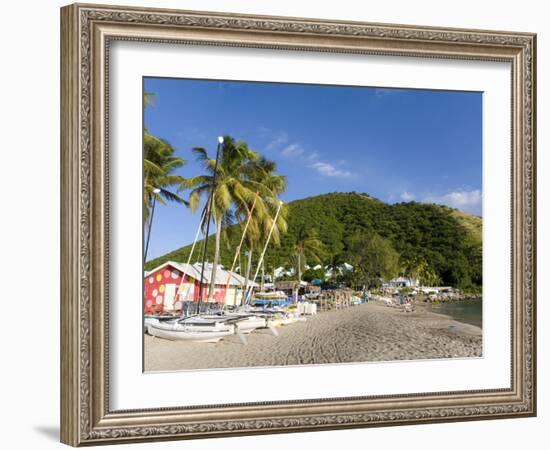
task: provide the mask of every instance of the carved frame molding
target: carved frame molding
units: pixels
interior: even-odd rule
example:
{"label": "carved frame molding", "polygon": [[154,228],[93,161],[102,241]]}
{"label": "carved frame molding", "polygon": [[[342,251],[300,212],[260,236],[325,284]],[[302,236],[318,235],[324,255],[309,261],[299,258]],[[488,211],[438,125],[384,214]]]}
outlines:
{"label": "carved frame molding", "polygon": [[[535,97],[536,38],[535,34],[377,24],[306,19],[75,4],[61,9],[62,98],[61,103],[62,262],[61,399],[61,441],[74,446],[148,440],[192,438],[465,420],[533,416],[536,412],[535,288],[536,284]],[[109,44],[114,40],[129,40],[294,50],[413,56],[423,58],[448,58],[509,61],[512,67],[512,254],[512,384],[511,389],[314,400],[131,411],[110,411],[108,393],[108,213],[108,70]]]}

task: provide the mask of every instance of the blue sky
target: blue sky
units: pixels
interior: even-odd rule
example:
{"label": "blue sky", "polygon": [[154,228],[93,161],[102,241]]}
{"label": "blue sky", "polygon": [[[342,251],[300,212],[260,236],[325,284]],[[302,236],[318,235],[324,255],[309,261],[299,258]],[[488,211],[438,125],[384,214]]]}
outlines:
{"label": "blue sky", "polygon": [[[247,142],[249,146],[277,162],[279,173],[287,175],[288,187],[281,199],[288,201],[329,192],[363,192],[389,203],[415,201],[445,204],[481,216],[482,186],[482,94],[478,92],[416,90],[273,83],[232,82],[199,80],[144,78],[144,90],[155,94],[154,104],[144,111],[144,124],[149,131],[171,143],[187,164],[178,171],[181,176],[190,177],[201,173],[201,168],[194,160],[191,147],[204,146],[214,155],[218,136],[227,134]],[[156,207],[148,256],[149,260],[193,241],[199,217],[178,204]]]}

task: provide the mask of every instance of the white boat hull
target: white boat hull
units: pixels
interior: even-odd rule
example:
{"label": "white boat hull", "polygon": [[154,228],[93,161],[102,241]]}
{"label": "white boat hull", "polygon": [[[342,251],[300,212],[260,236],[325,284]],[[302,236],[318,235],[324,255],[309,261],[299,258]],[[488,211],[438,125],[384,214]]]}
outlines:
{"label": "white boat hull", "polygon": [[160,324],[151,324],[147,327],[149,335],[169,340],[176,340],[207,343],[215,343],[227,336],[231,335],[235,333],[235,327],[231,325],[201,326],[194,326],[182,325],[177,323],[171,324]]}
{"label": "white boat hull", "polygon": [[147,317],[147,315],[144,320],[144,328],[147,333],[148,333],[148,329],[149,325],[167,324],[171,324],[176,322],[178,318],[176,317],[171,317],[165,316],[157,317],[151,316]]}
{"label": "white boat hull", "polygon": [[259,316],[247,314],[238,314],[240,313],[232,314],[231,313],[220,316],[198,316],[185,319],[183,323],[187,325],[202,326],[218,326],[234,324],[235,326],[235,332],[243,334],[248,334],[257,329],[266,327],[266,319]]}
{"label": "white boat hull", "polygon": [[267,326],[266,319],[261,317],[254,316],[250,316],[242,319],[235,322],[236,331],[243,334],[248,334],[259,328],[264,328]]}
{"label": "white boat hull", "polygon": [[289,317],[277,317],[279,318],[274,318],[269,320],[269,324],[272,326],[276,326],[277,327],[291,324],[297,321],[297,319]]}

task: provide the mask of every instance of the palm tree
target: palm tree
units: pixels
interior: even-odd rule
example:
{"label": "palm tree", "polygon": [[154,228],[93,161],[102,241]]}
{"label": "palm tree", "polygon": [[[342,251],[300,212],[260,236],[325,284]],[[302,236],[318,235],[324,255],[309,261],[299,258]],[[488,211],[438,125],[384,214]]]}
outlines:
{"label": "palm tree", "polygon": [[145,108],[152,105],[154,103],[155,95],[154,93],[150,92],[144,92],[143,95],[143,104],[144,108]]}
{"label": "palm tree", "polygon": [[[183,204],[188,204],[178,193],[184,179],[174,173],[176,169],[185,165],[185,161],[175,155],[175,150],[168,142],[155,136],[145,128],[143,138],[143,157],[144,161],[143,174],[144,185],[143,194],[143,221],[146,225],[154,199],[164,204],[168,201],[172,201]],[[151,92],[143,92],[143,107],[146,108],[152,106],[155,98],[155,94]],[[161,190],[157,194],[155,190]]]}
{"label": "palm tree", "polygon": [[302,269],[305,265],[307,260],[312,260],[319,263],[321,262],[321,258],[324,252],[324,247],[322,242],[318,237],[315,229],[307,229],[303,226],[297,230],[296,239],[294,246],[294,250],[296,257],[296,263],[299,283],[301,281],[302,273]]}
{"label": "palm tree", "polygon": [[[276,174],[277,167],[275,162],[262,157],[260,159],[250,161],[245,169],[247,176],[247,183],[257,191],[258,199],[254,208],[245,238],[248,254],[243,297],[247,293],[251,272],[254,248],[257,243],[263,242],[269,231],[273,227],[271,241],[278,246],[280,242],[280,233],[286,232],[288,211],[285,205],[282,206],[274,227],[273,222],[280,202],[278,197],[286,188],[287,184],[286,177]],[[236,215],[243,218],[248,216],[252,208],[251,205],[244,205],[244,208],[237,208]]]}
{"label": "palm tree", "polygon": [[[187,204],[186,200],[181,197],[178,193],[186,179],[174,173],[177,169],[185,165],[185,161],[181,158],[175,155],[175,150],[169,143],[145,131],[144,134],[144,156],[143,177],[144,181],[143,198],[143,220],[145,225],[150,215],[150,210],[154,199],[163,204],[170,201],[182,204]],[[161,192],[155,193],[156,188]]]}
{"label": "palm tree", "polygon": [[[167,201],[171,201],[182,204],[188,204],[178,193],[182,186],[183,178],[175,173],[176,169],[183,166],[185,162],[183,159],[176,156],[174,148],[166,141],[153,135],[145,128],[143,134],[143,222],[144,226],[147,231],[147,236],[144,254],[144,263],[146,258],[152,223],[152,212],[157,200],[164,205]],[[154,98],[154,93],[148,92],[143,92],[143,107],[144,109],[153,104]]]}
{"label": "palm tree", "polygon": [[209,205],[210,200],[206,202],[205,209],[210,208],[213,220],[216,226],[215,235],[215,246],[212,271],[208,297],[208,301],[212,301],[215,285],[217,266],[219,262],[221,237],[224,226],[232,208],[252,204],[256,193],[248,179],[248,163],[259,159],[259,154],[248,148],[247,144],[241,141],[235,141],[231,136],[225,136],[220,152],[216,179],[215,174],[215,160],[210,157],[205,149],[201,147],[192,148],[198,160],[204,164],[206,174],[194,177],[185,182],[184,186],[192,189],[189,199],[190,205],[193,211],[197,209],[202,197],[211,198],[213,203]]}
{"label": "palm tree", "polygon": [[410,278],[417,279],[423,285],[435,286],[441,283],[441,279],[435,270],[429,265],[425,259],[414,255],[412,258],[403,258],[402,263],[402,273]]}

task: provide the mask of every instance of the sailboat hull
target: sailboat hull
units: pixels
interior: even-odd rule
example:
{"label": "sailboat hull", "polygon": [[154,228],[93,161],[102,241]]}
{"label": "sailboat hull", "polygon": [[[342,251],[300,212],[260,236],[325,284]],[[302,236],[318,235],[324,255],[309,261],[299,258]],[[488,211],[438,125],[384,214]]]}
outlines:
{"label": "sailboat hull", "polygon": [[176,341],[185,341],[201,343],[215,343],[227,336],[234,334],[236,328],[232,325],[212,326],[188,326],[177,324],[152,324],[147,327],[150,335],[160,338]]}
{"label": "sailboat hull", "polygon": [[241,320],[238,320],[235,325],[237,332],[244,334],[248,334],[259,328],[265,328],[267,325],[265,318],[255,316],[251,316]]}
{"label": "sailboat hull", "polygon": [[255,315],[245,314],[235,314],[227,314],[219,316],[218,315],[208,316],[209,315],[193,317],[184,320],[184,323],[197,326],[203,326],[207,325],[214,326],[219,326],[233,324],[235,325],[235,329],[237,333],[248,334],[257,329],[266,327],[266,319]]}

